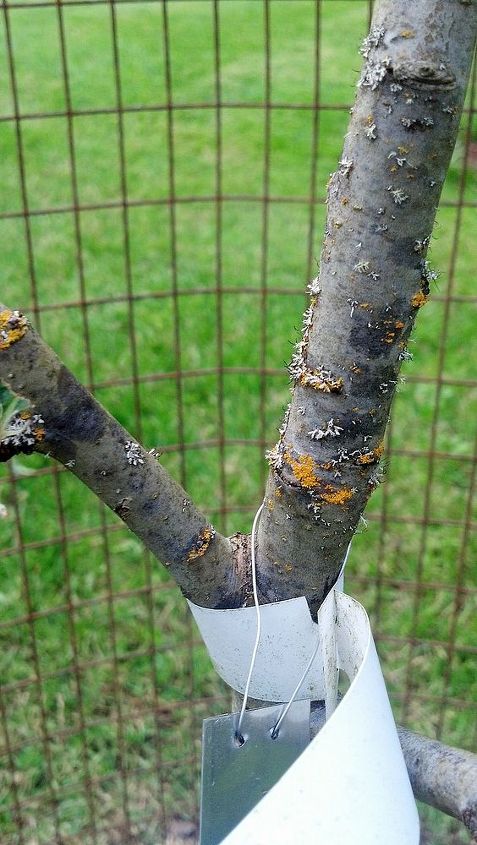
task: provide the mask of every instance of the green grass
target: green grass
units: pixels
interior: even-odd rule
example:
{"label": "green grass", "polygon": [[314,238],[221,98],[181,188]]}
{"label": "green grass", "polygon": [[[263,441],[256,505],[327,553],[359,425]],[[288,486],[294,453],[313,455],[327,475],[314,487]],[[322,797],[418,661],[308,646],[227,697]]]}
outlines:
{"label": "green grass", "polygon": [[[15,508],[20,516],[24,551],[6,555],[0,565],[0,673],[5,751],[7,727],[14,777],[6,753],[0,756],[0,838],[5,845],[21,844],[13,798],[20,802],[26,842],[42,845],[56,840],[49,798],[57,796],[60,833],[69,845],[96,842],[88,826],[94,813],[98,845],[112,845],[125,838],[123,769],[127,770],[127,803],[133,834],[140,845],[165,843],[166,819],[195,817],[201,719],[228,707],[228,700],[190,626],[183,601],[158,565],[145,557],[140,544],[69,475],[52,476],[48,461],[34,457],[14,461],[15,484],[1,483],[0,496],[9,514],[0,524],[0,548],[16,549]],[[120,421],[138,435],[130,377],[133,360],[129,327],[134,319],[143,441],[166,449],[163,462],[223,531],[247,530],[260,497],[264,450],[251,442],[260,439],[260,376],[253,372],[224,374],[223,416],[226,441],[224,456],[228,516],[221,515],[221,453],[217,446],[177,453],[182,416],[186,444],[220,437],[216,374],[208,372],[183,378],[181,409],[173,378],[147,378],[183,370],[212,370],[217,366],[216,237],[215,113],[212,109],[174,111],[175,192],[179,199],[193,195],[197,202],[176,204],[177,302],[172,296],[170,219],[168,205],[135,205],[128,214],[131,282],[137,299],[128,310],[123,220],[121,207],[84,210],[79,214],[87,318],[96,395]],[[450,621],[471,480],[476,393],[458,381],[473,378],[474,303],[451,304],[444,367],[445,384],[440,395],[436,449],[447,456],[435,460],[424,549],[420,556],[421,528],[436,384],[410,382],[399,391],[393,417],[392,448],[421,452],[421,457],[393,454],[385,484],[369,503],[369,529],[355,538],[347,588],[365,604],[372,617],[388,685],[398,718],[406,682],[412,691],[407,724],[434,736],[443,711],[442,738],[470,748],[475,717],[475,593],[463,594],[455,634],[456,651],[445,686]],[[264,313],[258,293],[262,271],[264,112],[258,108],[222,108],[222,191],[233,198],[222,204],[222,280],[229,292],[222,296],[223,362],[227,368],[258,368],[261,358],[260,335],[265,322],[265,365],[284,374],[265,380],[266,439],[272,443],[289,393],[284,367],[300,324],[304,286],[314,268],[307,267],[309,208],[306,202],[269,203],[267,284],[294,294],[270,293]],[[88,381],[82,312],[75,305],[81,292],[72,212],[30,217],[36,288],[41,306],[66,306],[41,313],[42,333],[79,378]],[[20,110],[26,114],[65,110],[56,8],[10,10]],[[116,105],[110,12],[108,5],[64,6],[64,15],[73,110],[109,110]],[[123,104],[128,108],[166,104],[161,6],[143,3],[116,7]],[[271,0],[271,101],[313,104],[314,4],[309,0]],[[265,85],[263,4],[229,0],[221,3],[221,91],[224,102],[263,103]],[[212,4],[201,2],[169,2],[172,88],[174,103],[212,103],[215,99]],[[72,206],[72,188],[65,117],[29,117],[20,122],[29,205],[32,210]],[[360,61],[356,49],[366,28],[367,4],[358,0],[328,0],[322,3],[320,101],[327,106],[351,104]],[[81,114],[73,119],[80,204],[121,204],[117,117],[111,114]],[[167,112],[158,110],[123,115],[128,199],[138,203],[168,199]],[[312,111],[275,109],[271,111],[270,195],[287,198],[310,196]],[[23,218],[0,219],[2,301],[29,311],[34,305]],[[435,299],[420,318],[408,373],[435,378],[445,305]],[[329,172],[335,168],[348,118],[346,110],[320,112],[316,196],[322,202]],[[14,124],[0,121],[0,212],[22,211]],[[473,295],[475,256],[472,209],[464,209],[460,223],[454,294]],[[432,245],[432,261],[442,271],[436,292],[446,294],[456,208],[441,208]],[[0,116],[13,114],[4,33],[0,41]],[[444,190],[444,200],[457,200],[463,149],[462,132]],[[450,842],[456,825],[423,810],[435,844]],[[423,580],[409,675],[409,647],[402,642],[413,628],[414,581],[421,560]],[[319,255],[325,207],[317,204],[312,254]],[[466,536],[467,586],[472,587],[470,566],[475,550],[475,533]],[[477,177],[469,169],[464,198],[476,201]],[[61,497],[67,541],[62,544],[57,497]],[[88,805],[85,776],[94,779],[94,807]],[[37,642],[37,668],[44,680],[39,692],[31,637]],[[383,536],[379,522],[385,496],[388,522]],[[182,344],[180,362],[173,348],[177,330]],[[30,624],[25,618],[29,604],[36,615]],[[107,546],[101,532],[103,519],[108,528]],[[107,601],[109,584],[115,597],[112,608]],[[80,697],[74,666],[80,665]],[[469,707],[456,706],[452,699],[465,699]],[[68,618],[68,597],[76,608]]]}

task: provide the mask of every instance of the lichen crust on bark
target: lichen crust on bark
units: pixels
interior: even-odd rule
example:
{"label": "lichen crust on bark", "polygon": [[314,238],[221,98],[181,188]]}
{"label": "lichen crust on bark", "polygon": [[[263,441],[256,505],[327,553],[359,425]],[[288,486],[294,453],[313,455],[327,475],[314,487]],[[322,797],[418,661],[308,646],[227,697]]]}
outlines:
{"label": "lichen crust on bark", "polygon": [[145,450],[94,398],[75,378],[20,313],[0,306],[0,318],[8,335],[0,349],[0,381],[14,394],[29,401],[29,408],[11,417],[0,439],[0,460],[7,460],[19,452],[37,451],[57,460],[91,489],[114,511],[167,568],[186,596],[197,604],[210,607],[236,606],[243,598],[242,575],[237,573],[232,543],[216,531],[207,519],[192,503],[186,493],[158,462],[156,450]]}
{"label": "lichen crust on bark", "polygon": [[303,329],[289,368],[293,391],[277,444],[267,455],[271,466],[258,538],[259,583],[263,599],[271,601],[304,594],[316,608],[336,579],[347,548],[369,496],[382,478],[383,439],[402,362],[412,357],[407,344],[417,314],[427,301],[436,276],[426,257],[438,202],[457,134],[471,62],[476,25],[476,9],[456,2],[397,3],[386,0],[376,5],[371,31],[360,49],[365,61],[339,166],[329,179],[327,199],[327,220],[318,276],[309,285],[310,301],[304,315]]}

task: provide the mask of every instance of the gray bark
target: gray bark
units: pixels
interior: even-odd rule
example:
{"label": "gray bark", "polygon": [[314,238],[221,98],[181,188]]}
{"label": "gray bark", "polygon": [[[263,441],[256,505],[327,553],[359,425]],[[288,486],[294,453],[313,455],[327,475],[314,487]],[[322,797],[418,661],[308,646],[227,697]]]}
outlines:
{"label": "gray bark", "polygon": [[477,839],[477,755],[447,746],[399,727],[398,732],[412,786],[416,798],[454,817],[464,823],[472,835]]}
{"label": "gray bark", "polygon": [[0,381],[14,393],[30,400],[32,411],[23,414],[15,421],[9,436],[0,439],[0,460],[6,460],[17,452],[34,450],[50,456],[65,466],[93,491],[113,510],[167,568],[186,596],[199,605],[214,607],[233,606],[241,592],[234,562],[233,544],[215,531],[204,515],[197,510],[184,491],[157,461],[156,455],[145,450],[89,393],[73,376],[23,316],[0,305]]}
{"label": "gray bark", "polygon": [[290,367],[294,394],[276,446],[270,454],[271,468],[258,537],[258,569],[262,601],[272,601],[305,594],[312,608],[317,608],[337,578],[346,550],[371,492],[379,482],[383,439],[402,360],[409,356],[406,345],[419,309],[426,303],[434,275],[425,259],[440,194],[456,138],[471,63],[477,23],[477,5],[450,0],[423,0],[415,3],[393,0],[381,0],[376,6],[371,31],[362,48],[365,61],[338,171],[331,175],[328,192],[328,213],[319,276],[310,285],[310,304],[304,318],[303,333]]}

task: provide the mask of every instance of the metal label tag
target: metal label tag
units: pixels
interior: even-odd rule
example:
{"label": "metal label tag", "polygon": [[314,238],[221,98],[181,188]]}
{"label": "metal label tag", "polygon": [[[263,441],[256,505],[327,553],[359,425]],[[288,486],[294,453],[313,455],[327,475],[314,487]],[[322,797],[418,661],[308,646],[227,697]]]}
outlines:
{"label": "metal label tag", "polygon": [[271,733],[283,709],[281,704],[245,712],[242,724],[242,732],[245,742],[241,746],[235,736],[238,717],[238,713],[209,718],[203,721],[200,845],[218,845],[274,785],[310,743],[310,701],[302,700],[293,703],[279,729],[278,736],[273,740]]}

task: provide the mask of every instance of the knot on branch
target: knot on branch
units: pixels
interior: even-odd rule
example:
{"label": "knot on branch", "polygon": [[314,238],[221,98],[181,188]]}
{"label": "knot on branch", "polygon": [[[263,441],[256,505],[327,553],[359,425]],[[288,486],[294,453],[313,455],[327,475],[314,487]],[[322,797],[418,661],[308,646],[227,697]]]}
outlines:
{"label": "knot on branch", "polygon": [[421,60],[415,59],[398,59],[393,63],[392,70],[393,77],[395,81],[426,88],[435,88],[439,90],[449,90],[454,88],[456,84],[456,78],[454,74],[443,61],[440,61],[438,57],[429,57]]}

